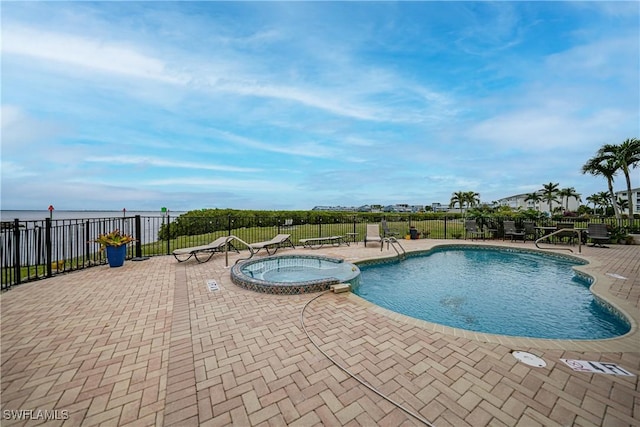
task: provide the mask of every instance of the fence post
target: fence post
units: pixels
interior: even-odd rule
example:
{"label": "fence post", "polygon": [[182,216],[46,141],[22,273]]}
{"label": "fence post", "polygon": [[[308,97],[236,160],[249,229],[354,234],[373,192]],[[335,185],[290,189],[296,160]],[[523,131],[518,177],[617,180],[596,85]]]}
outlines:
{"label": "fence post", "polygon": [[142,239],[141,218],[139,214],[135,215],[135,221],[134,225],[135,229],[135,236],[136,240],[135,249],[135,257],[140,258],[142,257],[142,245],[141,241]]}
{"label": "fence post", "polygon": [[166,222],[167,230],[167,255],[169,255],[171,254],[170,245],[171,236],[170,229],[170,215],[167,209],[166,217],[167,223]]}
{"label": "fence post", "polygon": [[14,232],[14,266],[15,284],[21,284],[21,277],[20,252],[21,248],[20,239],[19,220],[17,217],[14,221],[13,234]]}
{"label": "fence post", "polygon": [[444,239],[447,239],[447,218],[445,214],[444,219]]}
{"label": "fence post", "polygon": [[[90,221],[86,219],[85,223],[84,228],[84,235],[83,239],[85,244],[85,248],[86,260],[83,260],[83,264],[86,264],[87,260],[90,264],[95,261],[95,256],[91,252],[90,234]],[[82,266],[86,268],[86,265]]]}
{"label": "fence post", "polygon": [[51,218],[45,218],[45,260],[47,268],[47,277],[53,277],[52,264],[52,235],[51,237],[52,231],[52,223]]}

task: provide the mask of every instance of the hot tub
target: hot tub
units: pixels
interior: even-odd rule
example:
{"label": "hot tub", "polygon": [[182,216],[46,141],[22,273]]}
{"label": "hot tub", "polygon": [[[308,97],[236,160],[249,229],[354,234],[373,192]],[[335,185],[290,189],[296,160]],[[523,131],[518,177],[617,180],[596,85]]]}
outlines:
{"label": "hot tub", "polygon": [[333,285],[341,283],[357,284],[361,273],[357,266],[341,259],[311,255],[283,255],[250,260],[234,265],[231,271],[231,280],[237,285],[246,289],[264,293],[277,294],[297,294],[319,292],[327,290]]}

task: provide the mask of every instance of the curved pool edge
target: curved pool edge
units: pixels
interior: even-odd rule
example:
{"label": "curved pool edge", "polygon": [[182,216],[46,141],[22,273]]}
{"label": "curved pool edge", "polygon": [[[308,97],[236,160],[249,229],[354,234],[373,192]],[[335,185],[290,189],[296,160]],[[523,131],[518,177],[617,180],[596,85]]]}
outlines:
{"label": "curved pool edge", "polygon": [[[640,310],[624,300],[610,293],[609,289],[612,284],[612,280],[595,269],[600,265],[597,260],[593,260],[581,254],[567,254],[540,249],[473,243],[463,243],[457,242],[451,244],[439,243],[429,248],[411,250],[407,250],[405,254],[414,256],[431,252],[438,249],[467,248],[479,248],[530,252],[581,261],[585,264],[571,267],[592,278],[593,282],[589,288],[594,295],[612,306],[621,313],[630,324],[630,329],[626,334],[616,337],[593,340],[546,339],[484,333],[467,330],[430,322],[395,312],[377,305],[351,292],[346,295],[350,300],[369,307],[375,312],[386,316],[394,320],[430,331],[481,342],[501,344],[515,349],[524,347],[533,348],[579,351],[612,352],[640,352],[640,339],[638,325],[640,321]],[[397,256],[385,256],[363,258],[352,262],[359,266],[365,264],[394,261]]]}
{"label": "curved pool edge", "polygon": [[[268,294],[281,295],[294,295],[323,292],[331,289],[332,286],[342,283],[347,283],[351,280],[359,279],[360,271],[356,265],[347,261],[343,258],[332,257],[321,255],[288,254],[286,255],[276,255],[247,260],[236,264],[230,269],[230,278],[232,283],[242,288],[256,292]],[[243,267],[261,262],[279,260],[289,258],[307,259],[321,260],[338,264],[347,264],[352,265],[357,270],[349,280],[341,280],[335,277],[329,277],[307,280],[302,280],[294,282],[284,282],[270,281],[254,278],[247,275],[242,271]]]}

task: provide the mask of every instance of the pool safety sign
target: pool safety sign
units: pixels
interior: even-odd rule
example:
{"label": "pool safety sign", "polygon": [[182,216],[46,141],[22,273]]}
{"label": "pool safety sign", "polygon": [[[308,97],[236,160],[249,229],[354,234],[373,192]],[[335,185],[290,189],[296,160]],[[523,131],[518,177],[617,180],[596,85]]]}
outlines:
{"label": "pool safety sign", "polygon": [[211,292],[219,290],[219,287],[216,281],[212,279],[208,280],[207,281],[207,286],[209,291]]}
{"label": "pool safety sign", "polygon": [[635,375],[627,371],[618,365],[613,363],[566,359],[559,359],[575,371],[592,373],[609,374],[614,375],[633,376]]}

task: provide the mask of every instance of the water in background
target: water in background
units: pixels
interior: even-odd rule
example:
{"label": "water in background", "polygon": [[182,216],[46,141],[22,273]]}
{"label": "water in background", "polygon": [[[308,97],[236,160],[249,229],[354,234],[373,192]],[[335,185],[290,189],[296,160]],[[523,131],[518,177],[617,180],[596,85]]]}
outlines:
{"label": "water in background", "polygon": [[[123,211],[78,211],[54,210],[51,218],[55,220],[70,219],[108,218],[121,217],[125,216]],[[17,218],[21,221],[26,221],[43,220],[50,217],[49,210],[0,210],[0,220],[3,222],[8,221],[12,221]],[[159,211],[126,211],[126,217],[138,215],[148,217],[164,217],[166,214],[158,210]],[[169,211],[170,217],[174,218],[185,212],[182,211]]]}
{"label": "water in background", "polygon": [[[104,219],[117,220],[112,222],[113,228],[117,228],[126,234],[133,234],[131,218],[137,215],[141,216],[142,220],[140,234],[140,243],[145,244],[157,241],[160,227],[165,223],[166,213],[159,211],[60,211],[54,210],[52,216],[54,230],[52,238],[52,245],[56,247],[61,244],[65,247],[61,250],[68,250],[68,247],[77,247],[79,241],[84,234],[84,225],[81,220],[78,224],[74,220]],[[12,223],[16,218],[20,221],[23,232],[27,232],[37,227],[42,227],[45,221],[49,216],[49,211],[21,210],[1,210],[1,221]],[[182,212],[178,211],[174,212],[170,211],[169,216],[172,223]],[[54,259],[64,259],[68,256],[61,254],[54,254]],[[26,257],[26,251],[34,249],[24,246],[22,257]],[[98,232],[105,232],[109,230],[94,231],[92,238],[96,237]],[[30,238],[38,240],[43,237],[38,234]],[[125,222],[116,221],[125,217],[130,219]],[[8,230],[3,227],[2,233]]]}

